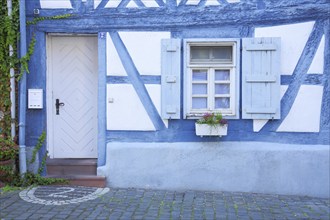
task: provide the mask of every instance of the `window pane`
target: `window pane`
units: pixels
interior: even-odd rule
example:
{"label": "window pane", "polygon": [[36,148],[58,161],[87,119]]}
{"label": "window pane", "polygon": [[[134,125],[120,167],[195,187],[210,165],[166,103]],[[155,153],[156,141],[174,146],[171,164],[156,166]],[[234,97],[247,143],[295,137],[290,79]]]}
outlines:
{"label": "window pane", "polygon": [[195,109],[206,109],[207,107],[207,98],[192,98],[192,108]]}
{"label": "window pane", "polygon": [[215,80],[230,80],[230,71],[228,70],[215,70]]}
{"label": "window pane", "polygon": [[192,60],[209,59],[209,48],[207,47],[200,47],[195,46],[191,47],[191,58]]}
{"label": "window pane", "polygon": [[213,50],[213,57],[214,59],[225,60],[231,61],[232,59],[232,47],[230,46],[223,46],[219,47],[214,47]]}
{"label": "window pane", "polygon": [[230,99],[228,98],[215,98],[215,108],[217,109],[222,108],[222,109],[226,108],[230,108]]}
{"label": "window pane", "polygon": [[192,80],[195,81],[207,80],[207,70],[193,70],[192,75]]}
{"label": "window pane", "polygon": [[215,84],[215,94],[230,94],[230,85],[228,84]]}
{"label": "window pane", "polygon": [[192,94],[207,94],[207,84],[193,84],[192,87]]}
{"label": "window pane", "polygon": [[231,62],[232,60],[232,46],[191,46],[190,49],[190,57],[191,61],[196,62]]}

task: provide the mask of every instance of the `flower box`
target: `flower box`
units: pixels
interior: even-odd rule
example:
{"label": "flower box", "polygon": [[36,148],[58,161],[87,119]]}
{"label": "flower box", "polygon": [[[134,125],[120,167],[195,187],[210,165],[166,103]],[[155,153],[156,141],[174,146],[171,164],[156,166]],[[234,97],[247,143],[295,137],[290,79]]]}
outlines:
{"label": "flower box", "polygon": [[222,125],[215,125],[201,124],[195,123],[195,127],[196,135],[199,136],[203,137],[204,136],[226,136],[227,134],[227,132],[228,124]]}

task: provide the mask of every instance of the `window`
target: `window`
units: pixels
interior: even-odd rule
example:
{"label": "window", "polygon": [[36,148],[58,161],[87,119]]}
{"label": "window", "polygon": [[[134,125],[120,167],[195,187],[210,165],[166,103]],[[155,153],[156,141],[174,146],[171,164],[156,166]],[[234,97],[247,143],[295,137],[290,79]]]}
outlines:
{"label": "window", "polygon": [[236,79],[238,78],[237,67],[237,50],[239,42],[235,40],[217,41],[201,41],[193,39],[195,40],[186,40],[185,45],[186,49],[185,60],[186,64],[185,75],[186,94],[184,98],[186,103],[186,109],[185,118],[198,117],[207,112],[220,112],[226,116],[237,116],[236,95],[238,92],[238,87],[236,84]]}
{"label": "window", "polygon": [[[208,112],[221,112],[227,119],[236,119],[240,118],[239,110],[241,109],[241,119],[280,119],[281,106],[280,103],[280,52],[281,38],[254,38],[232,39],[187,39],[183,40],[183,50],[181,50],[181,39],[175,38],[170,39],[163,39],[161,47],[162,49],[161,104],[162,108],[161,113],[163,119],[181,119],[182,114],[184,119],[195,119]],[[181,52],[183,52],[183,63],[181,60]],[[240,78],[240,70],[242,75],[242,81]],[[242,39],[242,49],[240,45]],[[183,115],[181,111],[183,105]],[[240,65],[242,62],[242,70]],[[184,94],[181,96],[182,90]]]}

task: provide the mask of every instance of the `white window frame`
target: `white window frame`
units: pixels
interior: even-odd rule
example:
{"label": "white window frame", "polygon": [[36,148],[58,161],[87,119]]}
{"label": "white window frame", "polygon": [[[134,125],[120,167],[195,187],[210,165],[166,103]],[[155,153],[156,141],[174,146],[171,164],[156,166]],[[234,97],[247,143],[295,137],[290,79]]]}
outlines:
{"label": "white window frame", "polygon": [[[221,112],[225,118],[232,119],[239,119],[239,96],[240,92],[239,88],[240,76],[239,72],[240,68],[240,39],[232,39],[185,39],[184,42],[184,111],[184,118],[189,119],[195,119],[201,117],[204,113],[213,112]],[[230,70],[230,108],[228,109],[217,110],[213,109],[215,105],[214,101],[216,96],[217,97],[222,95],[208,95],[208,109],[202,110],[196,110],[192,109],[192,71],[195,69],[207,69],[210,73],[208,79],[208,94],[214,94],[215,83],[214,78],[214,71],[220,69],[226,70]],[[212,62],[208,63],[190,63],[190,46],[233,46],[232,61],[231,63],[226,62],[216,63]]]}

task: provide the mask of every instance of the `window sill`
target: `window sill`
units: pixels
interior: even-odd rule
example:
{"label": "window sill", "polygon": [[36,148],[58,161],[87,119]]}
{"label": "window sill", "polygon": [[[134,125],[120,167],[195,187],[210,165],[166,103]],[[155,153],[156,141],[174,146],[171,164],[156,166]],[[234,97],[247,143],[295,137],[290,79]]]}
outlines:
{"label": "window sill", "polygon": [[[209,113],[217,113],[217,111],[208,111],[210,112],[196,113],[187,113],[185,119],[201,119],[199,118],[203,117],[204,114]],[[221,112],[223,116],[224,119],[239,119],[235,116],[237,115],[232,114],[228,114]]]}

